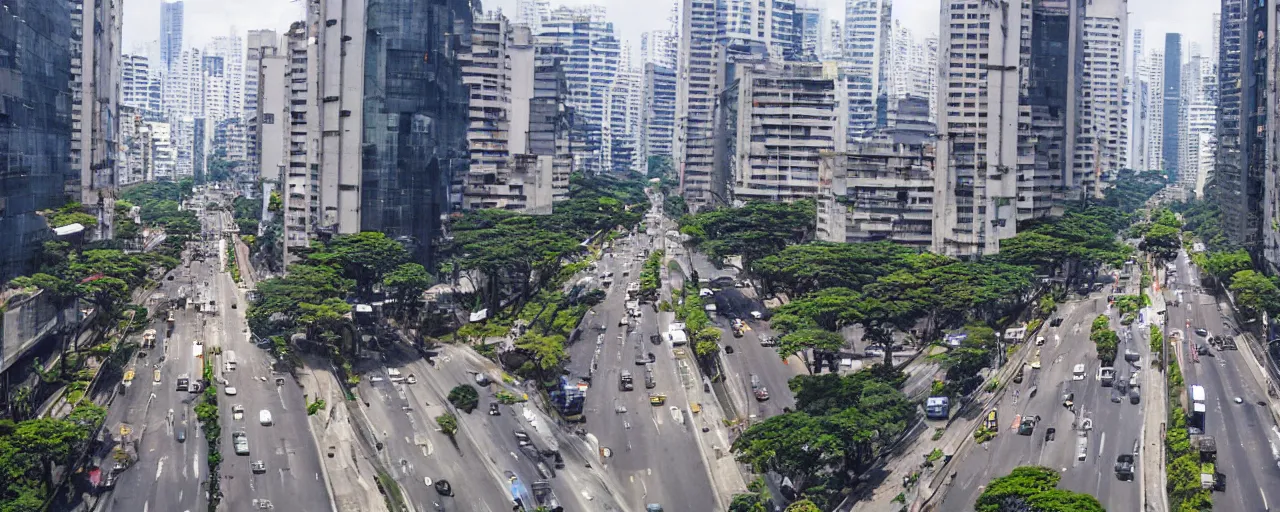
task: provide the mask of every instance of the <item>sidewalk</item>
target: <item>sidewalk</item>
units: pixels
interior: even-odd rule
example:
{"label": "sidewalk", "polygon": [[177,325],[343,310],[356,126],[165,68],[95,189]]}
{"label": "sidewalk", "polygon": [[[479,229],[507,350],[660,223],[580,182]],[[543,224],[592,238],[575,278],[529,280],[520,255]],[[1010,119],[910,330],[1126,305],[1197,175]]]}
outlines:
{"label": "sidewalk", "polygon": [[377,488],[376,472],[364,453],[349,422],[344,395],[335,376],[326,369],[308,367],[298,372],[298,381],[302,386],[307,400],[323,399],[327,406],[323,411],[309,417],[309,425],[317,452],[321,454],[322,465],[321,470],[328,485],[331,503],[335,512],[389,512],[384,498]]}

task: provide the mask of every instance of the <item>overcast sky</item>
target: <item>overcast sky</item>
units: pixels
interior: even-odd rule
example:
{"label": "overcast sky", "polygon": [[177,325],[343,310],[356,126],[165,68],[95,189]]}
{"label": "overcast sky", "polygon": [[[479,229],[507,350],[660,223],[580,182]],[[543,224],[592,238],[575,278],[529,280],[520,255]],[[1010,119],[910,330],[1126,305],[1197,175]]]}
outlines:
{"label": "overcast sky", "polygon": [[[202,46],[212,37],[236,32],[242,36],[250,29],[268,28],[283,32],[293,20],[302,19],[302,0],[185,0],[185,46]],[[1130,12],[1129,29],[1143,28],[1149,49],[1157,40],[1163,45],[1163,34],[1167,32],[1182,32],[1186,41],[1198,42],[1206,51],[1211,44],[1211,13],[1218,12],[1220,2],[1213,0],[1128,0]],[[559,5],[583,5],[593,3],[605,5],[619,35],[630,43],[638,56],[640,34],[645,31],[665,28],[667,16],[676,0],[551,0],[553,8]],[[130,52],[147,45],[155,47],[159,31],[160,0],[128,0],[125,4],[124,35],[123,51]],[[894,0],[894,17],[921,37],[939,32],[939,0]],[[516,0],[485,0],[485,10],[501,9],[510,15],[514,15]],[[819,3],[830,16],[839,16],[844,8],[844,0],[807,0]]]}

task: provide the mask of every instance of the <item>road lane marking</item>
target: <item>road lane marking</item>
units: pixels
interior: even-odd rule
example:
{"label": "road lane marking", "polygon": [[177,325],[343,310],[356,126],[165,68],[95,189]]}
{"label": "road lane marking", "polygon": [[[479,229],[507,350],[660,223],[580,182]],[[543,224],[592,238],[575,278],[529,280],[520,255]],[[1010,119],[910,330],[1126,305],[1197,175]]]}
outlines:
{"label": "road lane marking", "polygon": [[162,473],[165,457],[161,457],[158,463],[156,472],[155,479],[157,483]]}
{"label": "road lane marking", "polygon": [[194,452],[193,457],[192,464],[194,476],[194,479],[198,480],[200,477],[200,473],[199,466],[200,468],[199,459],[199,454]]}

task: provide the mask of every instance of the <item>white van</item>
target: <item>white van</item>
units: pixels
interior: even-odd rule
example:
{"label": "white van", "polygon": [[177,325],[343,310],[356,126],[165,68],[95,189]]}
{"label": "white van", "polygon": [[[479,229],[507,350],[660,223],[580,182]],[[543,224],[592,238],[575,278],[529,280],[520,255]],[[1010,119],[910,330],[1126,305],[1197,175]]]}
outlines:
{"label": "white van", "polygon": [[229,350],[223,353],[223,358],[225,366],[227,371],[232,371],[236,370],[237,366],[237,361],[235,352]]}
{"label": "white van", "polygon": [[389,380],[394,383],[403,382],[404,378],[399,370],[395,368],[389,368],[388,371]]}
{"label": "white van", "polygon": [[269,410],[264,409],[260,411],[259,420],[261,425],[266,426],[271,426],[273,423],[273,419],[271,414]]}
{"label": "white van", "polygon": [[1085,379],[1085,364],[1079,363],[1074,366],[1072,379],[1078,381]]}

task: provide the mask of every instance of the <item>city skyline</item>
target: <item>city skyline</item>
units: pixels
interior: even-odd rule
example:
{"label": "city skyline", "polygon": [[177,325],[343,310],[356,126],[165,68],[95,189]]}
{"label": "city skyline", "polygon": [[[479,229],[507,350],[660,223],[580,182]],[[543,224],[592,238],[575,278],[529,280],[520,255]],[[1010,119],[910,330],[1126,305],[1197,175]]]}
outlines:
{"label": "city skyline", "polygon": [[[201,47],[217,36],[226,35],[229,28],[242,36],[250,30],[269,28],[283,34],[292,22],[303,18],[302,3],[289,0],[185,0],[184,46]],[[1169,32],[1181,33],[1185,43],[1195,42],[1206,48],[1212,42],[1211,14],[1219,11],[1219,3],[1200,0],[1129,0],[1130,30],[1141,29],[1152,37]],[[645,31],[667,29],[667,16],[676,0],[552,0],[552,6],[603,5],[621,40],[631,43],[633,57],[638,57],[640,35]],[[159,48],[160,6],[165,0],[132,0],[124,6],[123,52],[131,53],[140,48]],[[939,0],[896,0],[892,16],[919,39],[939,32]],[[824,16],[833,17],[843,12],[845,0],[809,0],[808,5],[819,5],[824,11]],[[482,3],[485,11],[501,9],[510,19],[515,16],[517,0],[496,0]]]}

